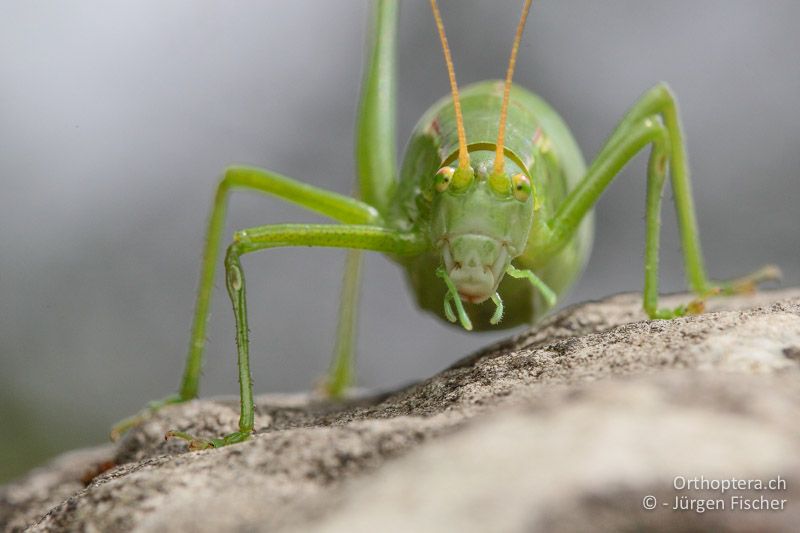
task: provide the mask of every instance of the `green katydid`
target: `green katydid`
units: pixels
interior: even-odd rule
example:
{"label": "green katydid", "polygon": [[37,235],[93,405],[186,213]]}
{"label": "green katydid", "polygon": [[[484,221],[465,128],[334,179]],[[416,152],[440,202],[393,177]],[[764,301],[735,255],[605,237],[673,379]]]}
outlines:
{"label": "green katydid", "polygon": [[[644,310],[652,318],[671,318],[702,310],[702,300],[712,295],[747,291],[780,273],[770,265],[738,280],[715,284],[707,277],[700,246],[681,126],[675,99],[667,85],[660,84],[644,94],[625,115],[588,168],[567,126],[550,106],[534,94],[512,82],[518,48],[532,0],[525,0],[513,44],[505,81],[482,81],[459,90],[441,17],[435,0],[429,0],[445,59],[452,93],[427,110],[413,131],[397,179],[395,145],[395,65],[398,0],[375,0],[357,125],[356,152],[360,200],[333,193],[263,169],[236,166],[227,169],[217,189],[209,221],[186,369],[178,394],[151,404],[147,410],[116,425],[112,434],[119,435],[162,406],[197,397],[208,311],[229,192],[239,188],[267,193],[329,217],[340,224],[277,224],[236,231],[225,255],[226,282],[236,321],[241,408],[239,431],[216,439],[202,440],[178,430],[167,435],[187,439],[192,448],[218,447],[246,440],[255,430],[249,351],[245,276],[239,259],[246,254],[275,247],[314,246],[348,249],[336,346],[326,390],[333,397],[344,395],[352,380],[357,297],[362,251],[383,252],[406,269],[419,306],[466,329],[507,328],[536,321],[552,308],[580,274],[589,256],[593,231],[592,208],[611,181],[636,154],[650,146],[647,174]],[[658,276],[661,193],[668,174],[673,188],[688,286],[698,297],[692,304],[672,309],[658,309]]]}

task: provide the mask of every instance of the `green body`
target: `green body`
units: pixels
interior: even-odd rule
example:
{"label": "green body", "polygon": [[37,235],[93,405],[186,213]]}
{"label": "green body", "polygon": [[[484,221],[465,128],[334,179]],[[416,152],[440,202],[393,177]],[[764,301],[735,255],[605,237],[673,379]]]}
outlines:
{"label": "green body", "polygon": [[[588,168],[563,121],[547,104],[525,89],[514,87],[511,94],[505,155],[508,174],[486,173],[494,158],[501,94],[498,81],[481,82],[462,90],[462,105],[473,176],[463,182],[455,177],[441,188],[439,169],[455,160],[456,140],[452,101],[445,97],[423,116],[411,137],[398,181],[396,177],[395,127],[397,0],[375,0],[357,125],[356,152],[360,200],[322,189],[268,170],[238,166],[228,168],[218,186],[210,215],[186,367],[179,393],[151,405],[147,410],[118,424],[111,433],[118,435],[167,404],[190,400],[198,395],[207,320],[230,190],[243,189],[270,194],[335,220],[334,224],[280,224],[255,227],[235,232],[225,255],[226,285],[235,316],[241,407],[239,430],[220,438],[196,438],[181,429],[167,434],[189,440],[192,448],[224,446],[246,440],[254,431],[253,385],[250,373],[246,283],[240,257],[254,252],[288,246],[322,246],[348,249],[336,344],[326,391],[333,397],[342,395],[352,381],[361,251],[381,252],[404,265],[420,306],[454,323],[451,302],[458,308],[458,320],[466,328],[508,327],[537,320],[576,278],[588,257],[592,235],[592,209],[605,189],[631,159],[648,147],[643,307],[650,318],[670,318],[698,308],[707,295],[751,289],[755,283],[774,277],[774,269],[764,269],[733,282],[712,283],[704,268],[677,105],[669,88],[661,83],[643,95],[624,116]],[[661,198],[667,175],[671,181],[689,287],[700,297],[694,306],[658,309],[658,262]],[[517,189],[516,180],[529,181],[527,188]]]}
{"label": "green body", "polygon": [[[512,88],[505,147],[518,156],[532,178],[538,194],[543,200],[536,213],[527,247],[514,262],[518,267],[531,270],[558,294],[563,294],[582,271],[590,252],[593,228],[592,213],[586,215],[574,237],[563,249],[554,253],[543,253],[538,249],[534,221],[551,218],[568,193],[585,174],[584,160],[568,128],[559,115],[542,99],[516,84]],[[455,156],[458,145],[452,99],[448,96],[436,103],[426,112],[413,130],[401,168],[400,178],[389,213],[389,223],[400,230],[425,232],[431,226],[431,202],[425,198],[432,195],[430,179],[445,161]],[[503,86],[501,80],[488,80],[461,89],[461,104],[467,138],[471,146],[484,145],[473,153],[491,153],[496,145]],[[475,330],[507,328],[533,322],[550,309],[543,296],[526,281],[505,276],[497,289],[505,305],[506,313],[499,325],[492,325],[489,321],[494,310],[490,303],[465,304]],[[419,306],[446,320],[442,305],[446,287],[434,273],[441,260],[438,250],[433,249],[418,256],[397,258],[405,266]],[[545,154],[540,153],[543,146],[549,148]]]}

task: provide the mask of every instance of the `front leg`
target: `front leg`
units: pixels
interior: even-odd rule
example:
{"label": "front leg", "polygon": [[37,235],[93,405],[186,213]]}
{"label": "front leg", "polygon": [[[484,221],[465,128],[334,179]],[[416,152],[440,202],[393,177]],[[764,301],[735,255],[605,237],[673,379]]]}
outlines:
{"label": "front leg", "polygon": [[253,433],[254,417],[252,382],[249,363],[249,348],[245,277],[240,261],[240,256],[253,252],[275,247],[300,246],[328,247],[375,251],[406,256],[418,255],[429,249],[430,245],[426,238],[414,233],[406,233],[378,226],[352,225],[283,224],[251,228],[235,233],[233,242],[228,248],[225,260],[226,274],[226,285],[232,304],[235,317],[240,391],[240,403],[241,411],[238,431],[217,439],[200,439],[182,431],[170,431],[166,437],[177,437],[189,441],[191,449],[199,449],[224,446],[245,440]]}
{"label": "front leg", "polygon": [[[767,265],[747,276],[729,282],[715,283],[710,281],[706,273],[700,243],[691,191],[685,148],[675,99],[667,86],[662,84],[648,91],[629,111],[609,138],[583,179],[567,197],[549,223],[553,237],[545,246],[557,250],[571,238],[580,221],[593,206],[607,186],[629,161],[648,145],[652,145],[647,175],[646,230],[645,261],[644,308],[650,318],[668,318],[702,310],[702,299],[715,294],[730,294],[752,290],[758,283],[778,278],[779,269]],[[658,309],[658,275],[661,197],[667,169],[670,173],[684,256],[685,272],[689,287],[700,297],[691,304],[674,309]]]}

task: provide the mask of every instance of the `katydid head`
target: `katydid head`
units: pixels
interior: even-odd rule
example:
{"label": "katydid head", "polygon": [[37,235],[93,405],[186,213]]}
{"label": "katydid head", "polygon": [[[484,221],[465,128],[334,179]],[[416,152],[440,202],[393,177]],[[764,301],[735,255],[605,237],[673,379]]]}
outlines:
{"label": "katydid head", "polygon": [[431,239],[439,249],[445,270],[462,300],[473,303],[480,303],[493,296],[511,260],[522,252],[526,245],[534,210],[530,182],[526,172],[512,160],[506,161],[506,172],[501,175],[493,174],[494,151],[480,150],[471,153],[471,172],[468,176],[449,166],[441,167],[434,179],[435,189],[432,207]]}
{"label": "katydid head", "polygon": [[[517,28],[506,77],[497,138],[493,150],[477,150],[471,154],[468,148],[453,64],[441,17],[435,0],[430,0],[432,10],[441,42],[450,83],[458,137],[457,167],[443,165],[437,172],[433,182],[436,195],[433,203],[432,240],[440,248],[445,270],[438,272],[448,286],[445,307],[451,320],[455,320],[449,305],[450,298],[455,298],[455,291],[461,300],[478,304],[492,297],[499,309],[490,322],[497,323],[502,317],[502,303],[496,291],[506,270],[512,268],[509,261],[522,252],[526,244],[534,210],[530,179],[524,166],[515,161],[507,162],[504,138],[511,83],[518,49],[531,1],[525,0],[521,17]],[[459,320],[466,329],[471,329],[471,323],[458,302]]]}

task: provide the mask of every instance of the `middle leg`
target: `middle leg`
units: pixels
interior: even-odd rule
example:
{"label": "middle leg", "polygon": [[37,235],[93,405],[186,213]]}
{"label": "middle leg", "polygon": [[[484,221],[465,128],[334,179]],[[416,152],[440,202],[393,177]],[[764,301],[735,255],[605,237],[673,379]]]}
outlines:
{"label": "middle leg", "polygon": [[112,429],[111,437],[115,440],[129,429],[139,424],[163,406],[190,400],[197,396],[206,337],[205,332],[220,244],[224,227],[228,196],[231,190],[238,189],[257,191],[274,196],[329,217],[340,222],[355,224],[379,224],[380,217],[374,207],[359,200],[313,186],[268,170],[252,167],[234,166],[228,168],[218,185],[208,223],[190,339],[184,373],[178,393],[162,400],[152,402],[141,412],[116,424]]}
{"label": "middle leg", "polygon": [[349,250],[346,257],[344,278],[341,292],[336,342],[330,369],[324,385],[324,392],[333,398],[341,398],[355,380],[355,350],[359,294],[363,252],[359,250]]}
{"label": "middle leg", "polygon": [[645,311],[652,318],[668,318],[684,314],[693,308],[658,309],[658,263],[661,195],[667,168],[670,172],[684,255],[685,273],[690,288],[702,298],[717,292],[729,293],[746,291],[756,284],[776,277],[777,269],[768,266],[740,279],[725,283],[713,283],[708,279],[703,261],[690,185],[683,138],[674,97],[665,85],[659,85],[645,94],[631,109],[616,128],[587,172],[585,177],[567,197],[549,223],[553,237],[548,245],[556,249],[564,245],[571,237],[583,217],[588,212],[611,181],[636,154],[649,144],[653,146],[648,165],[644,304]]}

